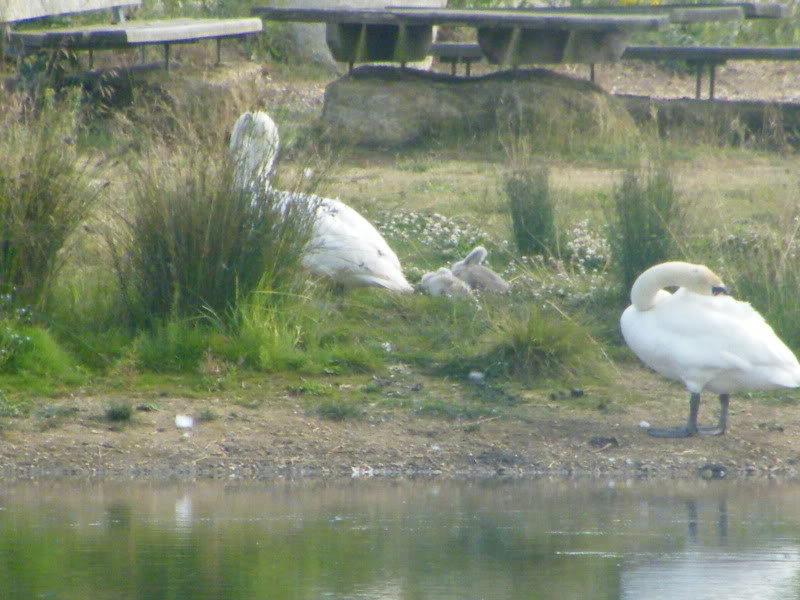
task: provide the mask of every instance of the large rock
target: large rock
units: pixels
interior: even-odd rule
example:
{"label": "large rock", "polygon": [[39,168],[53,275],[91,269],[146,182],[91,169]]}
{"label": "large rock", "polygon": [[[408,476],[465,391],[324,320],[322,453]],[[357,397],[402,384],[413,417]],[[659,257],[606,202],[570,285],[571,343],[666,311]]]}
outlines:
{"label": "large rock", "polygon": [[330,84],[326,88],[322,119],[331,137],[349,143],[388,147],[396,147],[414,143],[442,133],[472,135],[487,131],[534,131],[553,140],[568,142],[567,136],[591,136],[609,140],[636,134],[637,129],[630,115],[622,104],[595,84],[542,69],[503,71],[479,77],[467,78],[398,67],[361,67]]}

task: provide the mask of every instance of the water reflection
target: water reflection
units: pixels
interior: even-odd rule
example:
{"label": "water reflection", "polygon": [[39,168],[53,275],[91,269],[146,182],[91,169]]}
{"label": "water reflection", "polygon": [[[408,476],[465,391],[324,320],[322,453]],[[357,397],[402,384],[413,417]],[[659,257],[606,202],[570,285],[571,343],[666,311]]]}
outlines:
{"label": "water reflection", "polygon": [[0,599],[64,598],[333,599],[533,599],[790,598],[800,596],[800,506],[795,485],[712,482],[632,483],[564,480],[500,481],[396,481],[361,479],[353,481],[227,485],[207,483],[190,486],[104,484],[80,486],[46,483],[18,484],[0,491]]}
{"label": "water reflection", "polygon": [[678,551],[653,554],[633,554],[627,558],[622,575],[623,598],[662,600],[715,600],[728,598],[783,599],[794,597],[800,588],[800,549],[795,541],[790,543],[782,538],[758,541],[755,548],[742,549],[738,544],[728,545],[728,499],[723,496],[718,500],[716,520],[716,539],[710,544],[699,538],[698,502],[693,498],[686,499],[687,523],[687,544]]}

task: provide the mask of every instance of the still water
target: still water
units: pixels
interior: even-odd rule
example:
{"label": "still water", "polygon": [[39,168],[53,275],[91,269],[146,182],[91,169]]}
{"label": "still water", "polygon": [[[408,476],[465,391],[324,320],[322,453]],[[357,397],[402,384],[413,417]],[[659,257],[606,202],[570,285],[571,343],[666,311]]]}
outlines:
{"label": "still water", "polygon": [[0,488],[0,600],[69,599],[92,600],[247,599],[400,599],[404,600],[539,599],[742,599],[755,600],[800,598],[800,485],[739,482],[622,482],[587,480],[463,481],[359,479],[350,481],[227,485],[219,483],[182,485],[23,483]]}

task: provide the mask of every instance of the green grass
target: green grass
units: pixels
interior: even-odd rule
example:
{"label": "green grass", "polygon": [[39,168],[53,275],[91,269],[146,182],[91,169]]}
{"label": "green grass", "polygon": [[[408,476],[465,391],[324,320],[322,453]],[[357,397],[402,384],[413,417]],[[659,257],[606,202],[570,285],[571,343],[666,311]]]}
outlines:
{"label": "green grass", "polygon": [[[515,284],[511,294],[467,300],[392,295],[378,290],[356,290],[340,298],[306,277],[297,264],[303,235],[277,229],[247,199],[231,192],[225,138],[240,105],[211,104],[182,112],[141,102],[133,109],[79,135],[80,144],[67,147],[74,164],[115,162],[115,169],[103,176],[114,190],[114,201],[97,205],[75,223],[57,255],[58,268],[43,277],[33,321],[14,316],[18,303],[0,306],[0,346],[10,358],[0,359],[0,418],[31,414],[30,399],[55,396],[78,387],[158,398],[162,394],[194,398],[223,397],[228,404],[256,410],[272,399],[265,391],[275,386],[318,418],[337,420],[358,419],[373,410],[397,410],[440,419],[474,419],[502,414],[520,401],[514,390],[568,389],[572,385],[608,386],[615,374],[614,363],[630,359],[619,338],[618,320],[630,282],[645,267],[664,258],[686,257],[718,269],[738,297],[751,302],[795,349],[800,348],[795,299],[800,279],[793,208],[798,202],[794,158],[760,149],[636,138],[638,146],[613,138],[606,147],[578,140],[579,122],[567,124],[566,134],[539,128],[531,134],[453,146],[443,139],[400,153],[337,149],[340,161],[318,183],[326,195],[342,197],[377,225],[401,259],[409,280],[459,260],[480,243],[489,249],[489,265]],[[552,214],[538,214],[556,237],[543,257],[529,258],[515,247],[514,221],[503,186],[508,164],[547,167]],[[288,188],[322,153],[307,109],[296,105],[280,114],[287,142],[275,181]],[[384,386],[378,381],[404,370],[455,386],[446,395]],[[50,115],[24,123],[27,139],[39,139]],[[41,409],[41,422],[57,425],[63,418],[55,401]],[[20,141],[4,129],[0,138],[19,163]],[[670,170],[631,169],[656,155]],[[467,379],[471,370],[484,372],[486,384],[478,387]],[[597,403],[590,397],[574,404],[595,411]],[[12,108],[5,105],[0,117],[14,121]],[[276,79],[292,70],[276,64]],[[203,409],[197,414],[212,419],[217,412]]]}
{"label": "green grass", "polygon": [[615,192],[611,209],[611,244],[616,259],[615,264],[624,290],[629,290],[635,280],[644,270],[657,263],[681,258],[679,237],[684,231],[685,216],[684,209],[674,187],[673,179],[667,167],[658,165],[643,168],[634,168],[626,170]]}
{"label": "green grass", "polygon": [[105,419],[110,422],[118,424],[127,424],[133,419],[133,408],[130,402],[124,401],[114,401],[107,406],[104,413]]}
{"label": "green grass", "polygon": [[17,306],[40,306],[64,260],[72,236],[88,216],[99,195],[99,186],[91,184],[96,171],[77,151],[75,142],[79,125],[79,95],[72,91],[60,102],[51,88],[33,93],[32,97],[13,105],[14,96],[0,116],[0,236],[3,241],[0,247],[0,294],[12,296]]}
{"label": "green grass", "polygon": [[534,170],[516,171],[507,175],[504,181],[504,190],[508,199],[516,248],[523,255],[541,254],[545,256],[556,253],[557,247],[557,239],[554,201],[550,194],[549,173],[544,167]]}

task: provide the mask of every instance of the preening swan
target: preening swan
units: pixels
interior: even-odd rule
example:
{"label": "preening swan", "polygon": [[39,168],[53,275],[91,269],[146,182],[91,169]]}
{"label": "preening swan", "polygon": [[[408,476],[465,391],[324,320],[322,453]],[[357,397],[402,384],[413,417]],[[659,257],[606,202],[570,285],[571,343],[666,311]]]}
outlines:
{"label": "preening swan", "polygon": [[485,248],[478,246],[469,253],[463,260],[456,263],[452,266],[452,273],[457,277],[461,279],[468,284],[471,289],[476,290],[483,290],[493,292],[505,292],[510,288],[510,284],[489,268],[482,264],[488,254]]}
{"label": "preening swan", "polygon": [[405,278],[398,258],[374,226],[356,211],[341,201],[312,195],[288,194],[290,201],[304,201],[315,207],[316,212],[311,235],[303,259],[303,265],[314,273],[328,278],[340,287],[374,286],[401,293],[409,293],[415,291]]}
{"label": "preening swan", "polygon": [[443,267],[434,272],[425,273],[422,277],[418,287],[422,292],[435,297],[441,296],[452,297],[468,297],[472,295],[471,289],[465,282],[454,275],[448,267]]}
{"label": "preening swan", "polygon": [[311,236],[302,259],[303,265],[315,274],[328,278],[338,287],[374,286],[398,292],[413,292],[413,288],[404,277],[399,260],[378,231],[359,213],[341,201],[308,194],[275,190],[270,183],[270,174],[278,151],[279,139],[277,127],[266,112],[245,112],[238,119],[231,134],[230,149],[236,164],[235,183],[244,189],[251,189],[255,186],[265,189],[276,196],[279,204],[300,203],[314,213]]}
{"label": "preening swan", "polygon": [[240,189],[252,189],[251,185],[266,189],[270,188],[270,178],[277,155],[279,144],[279,133],[276,125],[269,115],[263,112],[248,112],[243,113],[237,120],[232,131],[230,141],[230,150],[235,160],[234,182]]}
{"label": "preening swan", "polygon": [[[729,297],[720,278],[705,266],[679,262],[668,262],[651,267],[638,277],[631,289],[631,305],[621,315],[621,327],[626,343],[645,364],[663,376],[683,382],[691,394],[689,416],[686,426],[672,429],[648,429],[649,434],[661,437],[688,437],[696,434],[717,435],[724,433],[727,425],[729,394],[738,391],[750,391],[800,387],[800,365],[794,354],[776,335],[760,314],[747,303]],[[704,389],[719,394],[720,410],[718,425],[714,427],[697,426],[700,394]],[[680,287],[674,294],[662,288],[670,286]]]}

